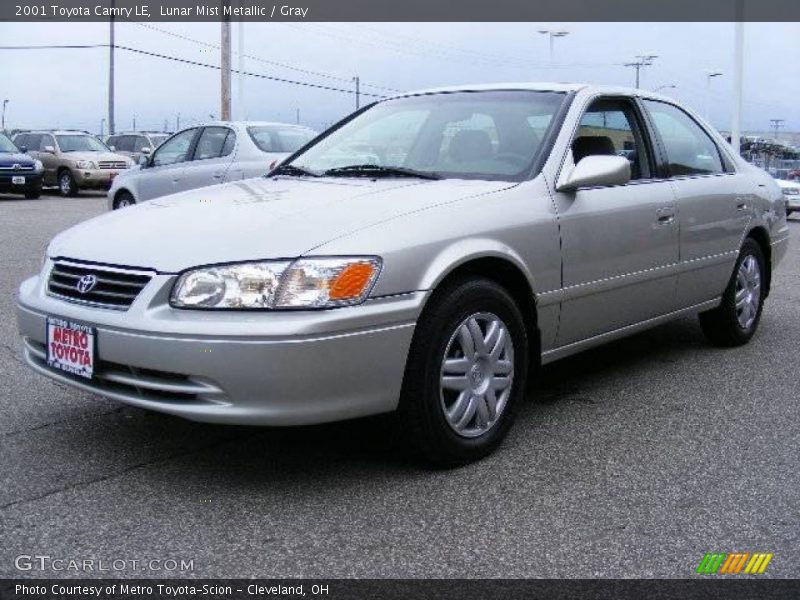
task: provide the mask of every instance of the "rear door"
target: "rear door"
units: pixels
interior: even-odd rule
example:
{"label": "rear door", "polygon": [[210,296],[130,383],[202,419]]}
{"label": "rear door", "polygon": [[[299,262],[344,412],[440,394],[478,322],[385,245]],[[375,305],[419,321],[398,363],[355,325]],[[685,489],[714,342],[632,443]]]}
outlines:
{"label": "rear door", "polygon": [[584,188],[568,193],[557,192],[555,197],[562,242],[562,298],[558,345],[564,346],[656,317],[674,310],[678,245],[674,190],[669,183],[656,177],[654,150],[640,110],[632,99],[625,97],[605,97],[593,101],[583,115],[572,144],[572,156],[563,167],[590,155],[620,155],[631,161],[632,180],[624,185]]}
{"label": "rear door", "polygon": [[680,235],[680,252],[681,272],[678,278],[677,300],[679,307],[692,306],[719,296],[725,287],[731,274],[746,227],[751,217],[756,184],[745,174],[736,172],[734,167],[711,136],[686,112],[673,104],[652,100],[644,100],[643,104],[657,133],[666,164],[666,173],[676,192]]}
{"label": "rear door", "polygon": [[182,190],[194,189],[224,182],[226,174],[234,157],[234,150],[236,142],[236,134],[231,128],[221,126],[204,127],[195,147],[192,161],[187,165],[181,185]]}
{"label": "rear door", "polygon": [[153,155],[146,168],[142,169],[137,178],[137,201],[143,201],[181,191],[183,187],[183,176],[192,153],[197,136],[202,128],[191,128],[178,133],[162,144]]}

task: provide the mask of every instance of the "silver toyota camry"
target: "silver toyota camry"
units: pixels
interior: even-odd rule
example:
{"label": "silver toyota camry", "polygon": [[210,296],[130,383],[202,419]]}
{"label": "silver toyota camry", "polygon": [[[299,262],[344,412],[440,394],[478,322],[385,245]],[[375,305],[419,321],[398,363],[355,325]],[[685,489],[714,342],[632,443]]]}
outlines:
{"label": "silver toyota camry", "polygon": [[17,316],[29,366],[50,378],[136,406],[201,421],[282,426],[327,422],[393,411],[410,448],[434,463],[453,465],[475,460],[493,450],[508,432],[530,375],[540,365],[686,314],[698,313],[703,330],[713,345],[743,345],[754,335],[770,288],[772,271],[787,249],[788,231],[782,193],[772,178],[737,157],[721,136],[691,111],[668,98],[640,90],[579,85],[513,84],[456,88],[406,94],[372,104],[339,123],[265,177],[234,182],[168,196],[87,221],[58,235],[49,245],[41,272],[20,285]]}

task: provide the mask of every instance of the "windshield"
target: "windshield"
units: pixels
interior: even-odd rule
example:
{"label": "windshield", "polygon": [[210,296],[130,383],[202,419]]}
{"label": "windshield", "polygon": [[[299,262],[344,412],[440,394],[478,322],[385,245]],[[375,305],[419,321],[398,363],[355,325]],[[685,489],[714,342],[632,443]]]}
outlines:
{"label": "windshield", "polygon": [[441,177],[501,180],[520,180],[528,175],[546,132],[565,97],[563,93],[523,91],[487,91],[432,94],[400,98],[379,103],[337,129],[292,161],[293,166],[318,173],[349,166],[366,165],[436,174]]}
{"label": "windshield", "polygon": [[252,140],[261,151],[266,152],[272,152],[293,153],[302,147],[317,135],[311,130],[299,127],[292,127],[284,128],[273,126],[249,126],[247,130]]}
{"label": "windshield", "polygon": [[157,147],[170,136],[167,134],[150,134],[149,137],[152,144],[155,149]]}
{"label": "windshield", "polygon": [[105,152],[109,151],[105,145],[97,139],[89,135],[57,135],[56,138],[61,152],[87,151],[90,152]]}
{"label": "windshield", "polygon": [[7,153],[19,153],[19,149],[4,135],[0,133],[0,152]]}

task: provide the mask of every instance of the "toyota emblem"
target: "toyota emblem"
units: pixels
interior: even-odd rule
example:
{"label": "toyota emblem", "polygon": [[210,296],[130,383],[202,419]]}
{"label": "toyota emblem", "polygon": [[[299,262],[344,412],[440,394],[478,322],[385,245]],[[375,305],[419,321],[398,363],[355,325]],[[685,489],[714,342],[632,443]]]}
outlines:
{"label": "toyota emblem", "polygon": [[97,280],[96,276],[92,274],[88,274],[81,277],[76,284],[76,288],[81,294],[85,294],[91,291],[96,286]]}

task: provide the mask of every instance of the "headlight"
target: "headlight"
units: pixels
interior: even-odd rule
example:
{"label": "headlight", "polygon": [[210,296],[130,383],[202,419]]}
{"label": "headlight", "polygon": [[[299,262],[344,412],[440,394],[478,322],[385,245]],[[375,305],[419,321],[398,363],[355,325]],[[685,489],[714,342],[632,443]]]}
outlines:
{"label": "headlight", "polygon": [[293,261],[269,261],[231,264],[190,270],[180,276],[173,289],[170,300],[172,306],[180,308],[225,309],[292,309],[325,308],[358,304],[365,300],[373,287],[381,269],[381,259],[377,257],[339,257],[335,258],[306,258]]}
{"label": "headlight", "polygon": [[93,170],[97,168],[95,162],[88,160],[80,160],[76,162],[76,167],[79,169],[84,169]]}
{"label": "headlight", "polygon": [[34,169],[36,172],[40,172],[44,170],[43,164],[40,160],[36,159],[34,162]]}

